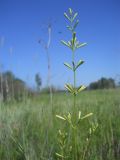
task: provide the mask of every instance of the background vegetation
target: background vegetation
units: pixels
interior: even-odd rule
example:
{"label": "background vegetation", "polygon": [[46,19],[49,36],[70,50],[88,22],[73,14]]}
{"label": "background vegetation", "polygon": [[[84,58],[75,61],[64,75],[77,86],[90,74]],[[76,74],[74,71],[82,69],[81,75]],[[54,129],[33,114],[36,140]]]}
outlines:
{"label": "background vegetation", "polygon": [[[61,115],[66,114],[71,110],[72,98],[66,93],[57,93],[53,95],[53,100],[54,102],[52,107],[50,107],[49,102],[49,95],[45,94],[41,94],[40,96],[29,99],[25,102],[8,104],[1,103],[0,108],[0,159],[8,160],[24,160],[53,159],[57,159],[54,153],[58,150],[57,131],[60,128],[68,127],[62,123],[55,117],[56,113]],[[120,119],[120,97],[119,99],[120,91],[119,89],[113,90],[108,90],[85,91],[77,97],[77,105],[79,109],[85,114],[93,111],[94,115],[82,123],[81,122],[79,140],[78,138],[80,149],[80,155],[84,150],[83,146],[86,142],[84,137],[87,137],[89,126],[91,122],[98,122],[99,125],[90,143],[85,159],[94,160],[120,160],[120,129],[119,125]],[[71,131],[68,133],[71,134]]]}

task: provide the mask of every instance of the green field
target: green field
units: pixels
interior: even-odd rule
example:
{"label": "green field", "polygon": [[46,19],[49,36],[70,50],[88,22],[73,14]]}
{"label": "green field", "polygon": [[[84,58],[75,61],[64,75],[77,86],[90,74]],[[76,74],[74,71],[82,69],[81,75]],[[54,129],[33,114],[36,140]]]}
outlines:
{"label": "green field", "polygon": [[[63,115],[71,111],[73,103],[73,98],[69,94],[65,93],[57,93],[53,95],[53,106],[50,105],[49,95],[43,94],[36,98],[26,100],[26,102],[10,104],[1,104],[0,109],[0,160],[48,160],[52,160],[57,159],[55,153],[59,151],[58,142],[58,129],[68,130],[70,128],[63,121],[56,118],[56,114]],[[92,137],[89,145],[87,151],[85,158],[87,160],[120,160],[120,90],[107,90],[89,91],[85,91],[80,94],[77,98],[77,104],[78,110],[82,111],[83,116],[84,115],[92,111],[94,114],[82,123],[80,124],[79,129],[80,133],[76,140],[79,141],[79,151],[78,160],[82,160],[81,156],[85,150],[86,140],[89,128],[91,122],[98,123],[98,127],[96,131]],[[69,139],[68,146],[66,144],[66,154],[70,144],[73,140]],[[71,130],[69,130],[70,135]],[[73,159],[69,157],[68,159]]]}

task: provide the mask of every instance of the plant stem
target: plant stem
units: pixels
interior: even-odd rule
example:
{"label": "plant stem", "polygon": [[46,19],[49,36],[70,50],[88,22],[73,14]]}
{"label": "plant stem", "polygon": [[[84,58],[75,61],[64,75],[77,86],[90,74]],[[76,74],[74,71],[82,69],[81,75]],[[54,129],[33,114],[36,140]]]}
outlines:
{"label": "plant stem", "polygon": [[[76,89],[76,72],[74,70],[74,89]],[[74,92],[74,109],[76,112],[76,94]]]}
{"label": "plant stem", "polygon": [[48,74],[47,81],[47,85],[49,89],[50,95],[50,102],[52,108],[52,94],[53,96],[52,92],[51,81],[50,83],[51,77],[51,71],[50,58],[48,48],[46,50],[48,65]]}
{"label": "plant stem", "polygon": [[88,139],[88,140],[83,153],[82,160],[85,160],[86,154],[87,153],[90,142],[90,139]]}
{"label": "plant stem", "polygon": [[[72,55],[73,69],[73,73],[74,85],[73,83],[74,87],[74,90],[76,90],[76,72],[74,68],[75,68],[75,53],[76,52],[72,51]],[[74,138],[73,136],[74,140],[74,150],[75,154],[74,155],[74,159],[77,160],[77,139],[76,141],[77,134],[77,130],[75,129],[73,129],[73,134]],[[76,95],[74,92],[73,103],[73,112],[74,122],[76,125],[76,119],[77,121],[76,116]]]}
{"label": "plant stem", "polygon": [[[74,68],[75,64],[75,54],[73,50],[72,52],[72,57],[73,67],[73,71],[74,85],[74,91],[76,88],[76,72]],[[73,109],[74,113],[73,111],[75,117],[76,107],[76,94],[74,92],[74,98],[73,102],[74,100],[73,105]]]}

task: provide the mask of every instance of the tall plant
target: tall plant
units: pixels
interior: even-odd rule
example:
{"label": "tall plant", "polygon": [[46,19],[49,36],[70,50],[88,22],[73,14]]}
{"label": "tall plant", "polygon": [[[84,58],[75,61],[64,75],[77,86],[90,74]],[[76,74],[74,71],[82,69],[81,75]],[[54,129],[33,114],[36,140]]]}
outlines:
{"label": "tall plant", "polygon": [[76,84],[76,73],[77,69],[85,62],[83,60],[79,60],[77,64],[75,61],[75,54],[76,50],[80,48],[85,46],[87,44],[85,43],[81,43],[77,40],[76,33],[75,31],[77,26],[78,26],[79,21],[78,19],[76,20],[78,13],[74,13],[72,9],[70,7],[69,10],[68,14],[66,13],[64,13],[65,18],[69,21],[69,25],[67,27],[69,31],[70,31],[72,35],[72,39],[71,40],[67,42],[63,40],[61,42],[71,50],[72,54],[72,63],[71,65],[67,63],[64,63],[64,64],[68,69],[72,70],[73,74],[74,83],[73,85],[69,84],[65,84],[65,88],[72,94],[73,94],[74,100],[74,105],[73,103],[74,111],[76,111],[76,97],[78,93],[85,89],[85,86],[84,85],[80,85],[77,89]]}
{"label": "tall plant", "polygon": [[49,88],[50,96],[51,106],[52,104],[52,97],[53,93],[52,93],[51,78],[51,68],[50,55],[49,51],[51,42],[51,40],[52,26],[50,22],[47,26],[48,38],[47,42],[43,41],[45,40],[40,39],[39,42],[44,48],[47,56],[47,66],[48,70],[47,79],[47,87]]}
{"label": "tall plant", "polygon": [[[2,84],[3,80],[2,71],[3,66],[0,61],[0,97],[1,101],[0,99],[1,103],[3,100],[3,82]],[[3,47],[5,39],[4,37],[0,37],[0,49]],[[0,59],[1,57],[1,52],[0,54]]]}
{"label": "tall plant", "polygon": [[[67,63],[64,63],[65,66],[73,72],[73,77],[74,81],[73,85],[69,84],[65,84],[65,88],[73,95],[73,101],[72,114],[70,113],[68,113],[68,115],[59,116],[61,115],[56,115],[56,117],[66,122],[67,124],[67,129],[59,130],[58,134],[58,138],[59,152],[56,153],[58,159],[67,159],[78,160],[83,160],[86,158],[86,154],[92,133],[94,133],[97,127],[97,124],[92,124],[90,128],[89,127],[89,132],[88,136],[86,140],[86,144],[83,151],[81,156],[79,156],[79,148],[78,150],[79,143],[77,140],[79,136],[79,126],[81,122],[82,121],[87,118],[91,116],[94,113],[89,113],[83,116],[81,116],[81,112],[80,111],[77,113],[76,97],[78,94],[79,93],[85,89],[85,87],[84,85],[80,85],[78,88],[76,85],[76,73],[77,69],[85,62],[83,60],[79,60],[76,64],[75,59],[75,54],[76,50],[86,45],[86,43],[80,43],[77,39],[75,30],[78,25],[79,21],[77,18],[78,13],[74,13],[72,9],[70,7],[67,15],[67,13],[64,13],[65,18],[68,20],[69,24],[67,27],[70,32],[71,32],[72,38],[67,42],[63,40],[61,42],[71,50],[72,54],[72,60],[71,64]],[[71,139],[71,142],[67,142],[70,141],[67,139]],[[70,136],[69,131],[71,131],[71,135]],[[70,127],[68,130],[68,126]]]}

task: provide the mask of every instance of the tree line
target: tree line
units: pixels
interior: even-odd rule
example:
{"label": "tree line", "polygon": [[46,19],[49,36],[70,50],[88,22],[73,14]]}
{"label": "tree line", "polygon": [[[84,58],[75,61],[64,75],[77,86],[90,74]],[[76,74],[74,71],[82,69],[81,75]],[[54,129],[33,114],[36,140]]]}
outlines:
{"label": "tree line", "polygon": [[14,100],[21,101],[26,95],[28,89],[25,82],[19,78],[18,77],[14,77],[16,76],[10,71],[5,71],[7,72],[0,73],[0,100],[3,101],[7,101]]}
{"label": "tree line", "polygon": [[[40,75],[38,72],[35,76],[36,89],[32,89],[28,87],[26,83],[22,80],[14,75],[11,71],[5,71],[7,72],[0,73],[0,101],[9,101],[13,100],[20,101],[28,97],[35,95],[39,95],[39,93],[44,92],[49,93],[49,87],[41,88],[42,84],[42,80]],[[103,89],[116,88],[116,84],[114,79],[110,78],[104,78],[104,77],[95,82],[90,83],[87,89],[93,90],[99,89]],[[52,86],[51,87],[53,92],[61,91],[60,89],[56,89],[56,87]]]}
{"label": "tree line", "polygon": [[115,80],[112,78],[106,78],[102,77],[102,78],[95,82],[90,83],[90,86],[89,84],[88,89],[106,89],[115,88],[116,86]]}

